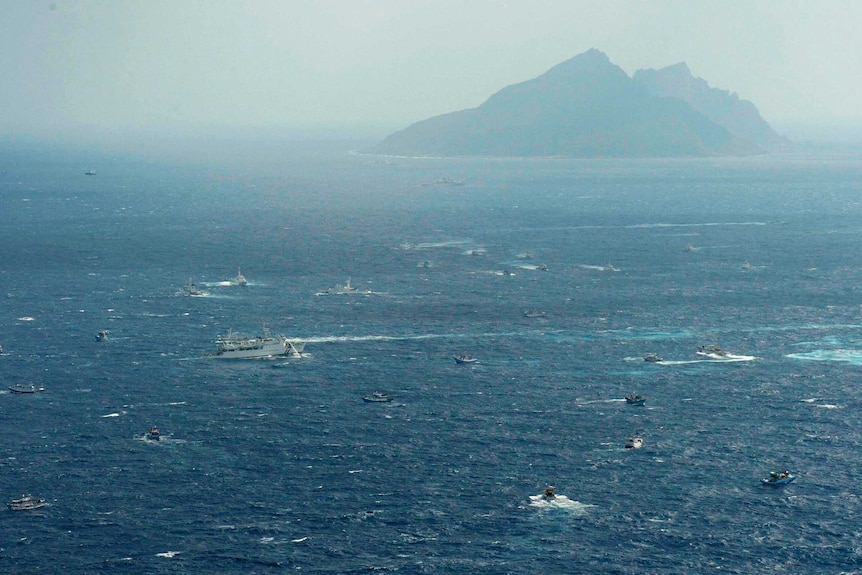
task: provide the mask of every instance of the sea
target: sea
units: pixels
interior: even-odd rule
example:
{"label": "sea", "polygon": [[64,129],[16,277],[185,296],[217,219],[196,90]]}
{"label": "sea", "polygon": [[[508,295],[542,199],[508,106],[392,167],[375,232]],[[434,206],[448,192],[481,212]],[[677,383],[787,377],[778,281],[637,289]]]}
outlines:
{"label": "sea", "polygon": [[[48,504],[33,511],[0,510],[0,572],[12,574],[342,574],[380,572],[412,574],[862,574],[862,153],[834,150],[739,158],[659,159],[458,159],[382,157],[361,154],[351,141],[243,144],[143,152],[6,142],[0,155],[0,495],[8,502],[26,493]],[[212,356],[218,335],[267,332],[306,342],[302,357],[228,361]],[[783,488],[762,484],[763,477],[786,469],[797,478]],[[350,280],[354,293],[319,295]],[[634,392],[647,398],[644,406],[628,405],[624,398]],[[45,389],[28,395],[7,390],[18,384]],[[182,290],[190,281],[206,294],[194,298]],[[643,438],[643,448],[625,449],[629,437]],[[556,489],[555,500],[538,497],[548,485]],[[161,430],[161,441],[146,439],[152,426]],[[365,402],[376,391],[392,401]],[[241,271],[249,285],[230,282]],[[715,344],[727,354],[702,352]]]}

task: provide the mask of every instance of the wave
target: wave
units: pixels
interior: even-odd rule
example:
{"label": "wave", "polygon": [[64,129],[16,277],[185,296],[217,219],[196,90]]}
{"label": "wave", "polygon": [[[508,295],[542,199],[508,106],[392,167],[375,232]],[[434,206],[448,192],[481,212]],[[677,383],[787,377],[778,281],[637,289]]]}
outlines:
{"label": "wave", "polygon": [[564,495],[557,495],[552,499],[547,499],[541,494],[529,496],[530,506],[542,509],[556,509],[563,510],[576,515],[583,515],[587,513],[590,508],[595,507],[594,505],[582,503],[576,500],[573,500]]}
{"label": "wave", "polygon": [[788,354],[784,357],[806,361],[828,361],[846,363],[853,365],[862,365],[862,350],[844,349],[838,349],[828,350],[822,349],[808,352]]}

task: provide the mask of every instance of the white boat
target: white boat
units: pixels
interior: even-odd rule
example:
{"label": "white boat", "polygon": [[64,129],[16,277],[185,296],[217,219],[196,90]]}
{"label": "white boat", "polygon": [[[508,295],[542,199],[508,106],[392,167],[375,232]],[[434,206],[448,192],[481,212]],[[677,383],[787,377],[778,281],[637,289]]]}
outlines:
{"label": "white boat", "polygon": [[642,447],[644,442],[642,438],[638,437],[628,437],[624,446],[627,449],[638,449]]}
{"label": "white boat", "polygon": [[102,330],[97,333],[95,337],[96,341],[101,342],[108,341],[108,334],[109,334],[108,330]]}
{"label": "white boat", "polygon": [[459,364],[466,364],[475,363],[479,360],[476,358],[465,354],[461,355],[453,356],[456,363]]}
{"label": "white boat", "polygon": [[10,386],[8,388],[11,392],[21,394],[30,394],[44,391],[44,387],[37,387],[32,384],[27,385],[21,384]]}
{"label": "white boat", "polygon": [[38,499],[28,495],[23,495],[19,498],[14,500],[6,504],[9,509],[19,511],[36,509],[47,505],[46,499]]}
{"label": "white boat", "polygon": [[248,281],[238,268],[237,276],[231,279],[231,283],[240,286],[248,286]]}
{"label": "white boat", "polygon": [[317,292],[316,296],[338,295],[361,294],[369,294],[374,293],[370,290],[359,290],[351,285],[351,280],[349,277],[345,284],[341,286],[332,287],[323,292]]}
{"label": "white boat", "polygon": [[644,356],[644,361],[648,362],[652,362],[655,363],[663,361],[662,357],[654,353],[650,353]]}
{"label": "white boat", "polygon": [[384,402],[388,402],[392,401],[392,398],[386,394],[381,392],[374,392],[369,396],[363,398],[365,402],[380,402],[380,403]]}
{"label": "white boat", "polygon": [[230,330],[226,336],[219,336],[215,341],[217,349],[212,356],[227,359],[246,359],[263,358],[275,356],[288,356],[294,358],[299,358],[304,348],[305,342],[287,339],[284,335],[271,336],[268,329],[264,328],[264,334],[253,337],[243,337],[236,335]]}

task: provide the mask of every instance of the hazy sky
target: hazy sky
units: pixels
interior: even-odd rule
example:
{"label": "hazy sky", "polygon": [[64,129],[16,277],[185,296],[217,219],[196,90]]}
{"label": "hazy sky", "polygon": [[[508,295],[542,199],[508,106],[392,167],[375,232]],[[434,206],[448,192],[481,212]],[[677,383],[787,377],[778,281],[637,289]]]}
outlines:
{"label": "hazy sky", "polygon": [[385,133],[430,116],[477,106],[498,89],[535,77],[554,65],[595,46],[630,75],[639,68],[659,68],[685,60],[694,75],[753,102],[772,125],[830,123],[862,125],[862,34],[862,2],[851,0],[414,0],[0,0],[0,134],[43,133],[79,126],[120,131],[131,129],[184,131],[212,127],[369,129]]}

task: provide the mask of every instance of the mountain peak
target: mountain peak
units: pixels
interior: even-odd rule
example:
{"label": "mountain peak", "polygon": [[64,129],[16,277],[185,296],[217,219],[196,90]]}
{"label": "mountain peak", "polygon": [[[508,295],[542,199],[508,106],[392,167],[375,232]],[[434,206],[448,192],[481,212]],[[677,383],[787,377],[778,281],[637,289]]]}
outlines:
{"label": "mountain peak", "polygon": [[[593,48],[553,67],[538,77],[503,88],[478,107],[429,118],[391,135],[372,150],[377,153],[403,155],[466,156],[672,157],[676,156],[743,155],[763,152],[753,139],[739,136],[731,129],[700,111],[685,98],[711,88],[704,81],[694,77],[684,62],[659,71],[639,71],[633,79],[599,50]],[[666,84],[685,96],[664,93]]]}

